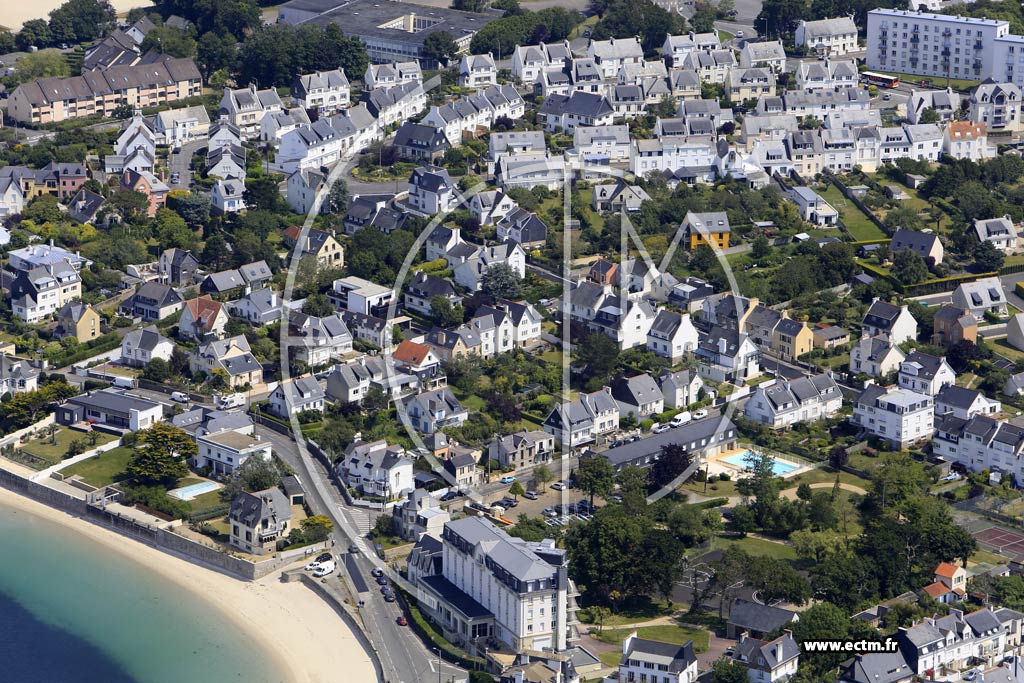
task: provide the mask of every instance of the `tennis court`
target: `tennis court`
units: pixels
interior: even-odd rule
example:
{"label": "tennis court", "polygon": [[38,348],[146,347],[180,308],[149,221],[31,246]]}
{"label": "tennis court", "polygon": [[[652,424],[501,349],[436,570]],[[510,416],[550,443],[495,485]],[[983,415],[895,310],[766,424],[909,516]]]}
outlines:
{"label": "tennis court", "polygon": [[993,549],[1002,554],[1013,556],[1024,554],[1024,534],[1019,533],[995,527],[989,527],[973,534],[980,546]]}

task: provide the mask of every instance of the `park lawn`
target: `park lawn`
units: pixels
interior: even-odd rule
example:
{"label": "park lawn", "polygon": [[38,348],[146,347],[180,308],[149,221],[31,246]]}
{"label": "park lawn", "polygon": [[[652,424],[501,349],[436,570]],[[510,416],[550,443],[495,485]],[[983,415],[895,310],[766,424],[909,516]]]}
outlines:
{"label": "park lawn", "polygon": [[[810,484],[823,483],[833,483],[835,479],[836,473],[831,467],[825,466],[812,469],[808,471],[786,479],[783,489],[789,489],[804,483]],[[839,476],[840,482],[846,484],[860,487],[867,490],[872,482],[850,473],[840,471]]]}
{"label": "park lawn", "polygon": [[884,239],[888,237],[871,219],[844,196],[835,185],[830,184],[828,189],[818,193],[839,212],[843,223],[849,232],[857,241]]}
{"label": "park lawn", "polygon": [[46,460],[54,464],[61,462],[65,457],[71,443],[76,440],[82,440],[86,451],[118,439],[116,436],[98,431],[93,432],[97,438],[95,445],[89,444],[89,434],[65,428],[61,428],[55,434],[55,444],[51,442],[50,434],[44,434],[42,438],[31,441],[23,446],[22,450],[27,453]]}
{"label": "park lawn", "polygon": [[689,481],[682,486],[683,492],[690,492],[711,498],[722,497],[733,497],[741,495],[737,491],[735,477],[731,480],[725,481],[719,480],[714,474],[707,483],[707,488],[706,492],[704,482],[692,480]]}
{"label": "park lawn", "polygon": [[739,546],[749,554],[753,556],[766,556],[781,560],[794,561],[798,559],[796,552],[792,546],[749,536],[742,538],[731,538],[719,535],[713,541],[713,546],[717,549],[725,549],[732,546]]}
{"label": "park lawn", "polygon": [[65,468],[60,472],[66,476],[80,475],[85,482],[97,487],[103,487],[126,478],[125,469],[135,450],[122,446],[113,449]]}
{"label": "park lawn", "polygon": [[[603,621],[603,627],[607,629],[656,619],[660,617],[670,616],[675,613],[676,609],[668,603],[662,602],[647,596],[633,598],[627,601],[617,609],[616,613],[607,615]],[[589,617],[587,610],[582,610],[579,615],[581,622],[588,625],[597,625],[590,621],[586,621]]]}
{"label": "park lawn", "polygon": [[846,367],[849,365],[849,353],[844,353],[830,357],[810,359],[809,361],[824,369],[831,369],[833,370]]}
{"label": "park lawn", "polygon": [[[613,645],[621,645],[625,638],[635,631],[642,638],[678,645],[682,645],[691,640],[693,641],[695,652],[699,653],[707,650],[709,642],[709,632],[702,629],[695,629],[672,625],[658,625],[635,628],[606,629],[594,634],[597,639],[605,643]],[[616,654],[621,657],[621,652]]]}
{"label": "park lawn", "polygon": [[598,654],[599,659],[605,667],[612,668],[617,668],[622,658],[622,653],[618,650],[612,650]]}

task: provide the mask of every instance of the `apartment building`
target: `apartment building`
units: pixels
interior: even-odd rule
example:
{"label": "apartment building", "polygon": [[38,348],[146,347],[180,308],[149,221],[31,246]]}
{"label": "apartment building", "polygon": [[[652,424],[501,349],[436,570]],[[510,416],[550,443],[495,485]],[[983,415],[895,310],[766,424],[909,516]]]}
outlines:
{"label": "apartment building", "polygon": [[882,387],[871,382],[858,396],[855,401],[852,423],[870,434],[886,441],[895,448],[903,450],[914,443],[932,436],[934,418],[932,397],[905,389],[893,387]]}
{"label": "apartment building", "polygon": [[996,40],[1009,35],[1010,25],[1007,21],[890,9],[876,9],[867,13],[867,62],[869,69],[943,78],[947,77],[977,80],[984,80],[993,76],[996,54],[993,46]]}
{"label": "apartment building", "polygon": [[969,470],[976,472],[986,470],[1012,476],[1019,481],[1024,480],[1024,429],[1005,421],[998,420],[988,415],[974,415],[966,419],[953,413],[949,413],[937,419],[936,431],[932,441],[933,453],[951,462],[959,463]]}
{"label": "apartment building", "polygon": [[842,394],[836,382],[830,375],[821,374],[815,376],[758,385],[752,397],[746,402],[745,413],[747,418],[776,429],[784,429],[798,422],[815,421],[835,414],[842,406]]}

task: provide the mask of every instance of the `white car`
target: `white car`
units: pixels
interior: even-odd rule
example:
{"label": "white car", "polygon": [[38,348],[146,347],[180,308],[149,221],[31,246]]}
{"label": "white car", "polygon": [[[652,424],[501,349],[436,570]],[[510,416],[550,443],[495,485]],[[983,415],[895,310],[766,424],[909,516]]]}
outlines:
{"label": "white car", "polygon": [[667,423],[660,423],[662,424],[655,425],[652,430],[652,433],[656,434],[660,434],[668,431],[672,429],[672,425]]}
{"label": "white car", "polygon": [[316,561],[314,561],[307,564],[304,568],[304,570],[309,571],[315,571],[320,567],[321,563]]}
{"label": "white car", "polygon": [[699,420],[708,417],[708,411],[704,409],[694,411],[693,416],[693,420]]}
{"label": "white car", "polygon": [[669,424],[673,428],[677,427],[682,426],[690,422],[693,418],[691,414],[687,411],[682,411],[684,412],[679,413],[673,417]]}
{"label": "white car", "polygon": [[557,481],[551,485],[551,488],[558,491],[562,491],[567,488],[565,484],[561,481]]}
{"label": "white car", "polygon": [[333,561],[329,561],[322,564],[313,571],[313,576],[318,578],[326,576],[334,572],[335,568],[335,564]]}

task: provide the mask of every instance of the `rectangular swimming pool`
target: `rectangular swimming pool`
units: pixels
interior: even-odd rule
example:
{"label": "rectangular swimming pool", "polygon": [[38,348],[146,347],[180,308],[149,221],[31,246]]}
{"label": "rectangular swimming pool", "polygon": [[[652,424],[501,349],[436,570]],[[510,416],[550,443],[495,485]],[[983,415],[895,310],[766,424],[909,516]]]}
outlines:
{"label": "rectangular swimming pool", "polygon": [[[745,459],[748,455],[749,451],[745,451],[720,459],[723,461],[741,469],[747,469],[748,467]],[[774,460],[772,466],[774,476],[782,476],[798,468],[798,466],[790,463],[778,460]]]}
{"label": "rectangular swimming pool", "polygon": [[189,501],[202,494],[217,490],[221,488],[221,484],[210,481],[205,481],[199,483],[172,490],[167,494],[184,501]]}

